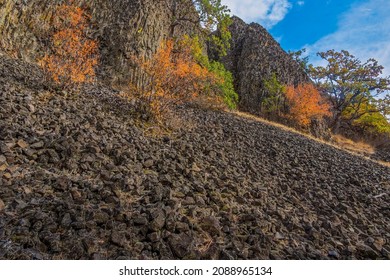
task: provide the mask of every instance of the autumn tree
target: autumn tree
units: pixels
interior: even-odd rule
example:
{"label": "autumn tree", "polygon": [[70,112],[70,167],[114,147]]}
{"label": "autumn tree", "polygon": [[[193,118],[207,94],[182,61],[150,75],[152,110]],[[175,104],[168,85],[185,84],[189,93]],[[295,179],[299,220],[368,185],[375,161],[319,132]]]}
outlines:
{"label": "autumn tree", "polygon": [[[211,40],[213,44],[217,48],[220,55],[225,55],[229,46],[229,42],[231,38],[231,34],[228,28],[231,23],[230,14],[229,16],[230,10],[224,5],[222,5],[221,0],[164,0],[167,7],[171,14],[170,33],[170,37],[172,38],[176,36],[176,29],[181,26],[185,26],[191,24],[200,36],[201,35],[203,40]],[[218,28],[219,32],[217,33],[212,33]]]}
{"label": "autumn tree", "polygon": [[289,110],[289,117],[295,122],[299,125],[303,127],[308,127],[312,120],[316,118],[318,119],[330,115],[329,106],[325,101],[313,84],[310,83],[306,84],[301,84],[296,87],[292,86],[287,86],[285,93],[288,102]]}
{"label": "autumn tree", "polygon": [[54,81],[61,86],[68,87],[82,83],[91,82],[95,76],[94,68],[97,64],[98,58],[98,47],[96,42],[87,37],[86,32],[90,16],[81,8],[73,5],[71,1],[69,5],[63,4],[57,7],[52,18],[52,34],[50,50],[43,58],[40,63]]}
{"label": "autumn tree", "polygon": [[211,73],[215,76],[213,90],[217,95],[221,97],[226,106],[230,109],[236,109],[239,97],[234,88],[233,81],[233,76],[231,72],[227,70],[223,64],[217,61],[209,60],[208,56],[206,55],[198,36],[192,36],[184,35],[178,43],[185,48],[191,50],[191,54],[194,60],[201,66],[207,69]]}
{"label": "autumn tree", "polygon": [[[384,67],[378,64],[376,60],[371,58],[364,62],[362,62],[347,51],[344,50],[340,52],[329,50],[330,51],[317,53],[319,56],[327,62],[327,66],[310,67],[309,73],[311,77],[322,92],[328,95],[332,105],[333,119],[331,125],[336,131],[342,120],[350,123],[366,114],[378,112],[384,115],[388,114],[390,109],[390,96],[387,91],[390,89],[390,77],[385,77],[381,76]],[[343,113],[348,107],[348,119],[345,119]],[[365,106],[367,102],[373,106]],[[365,110],[362,110],[364,106]]]}
{"label": "autumn tree", "polygon": [[159,120],[172,105],[191,101],[199,97],[203,97],[208,98],[210,103],[217,103],[222,102],[222,98],[219,94],[218,86],[219,78],[197,62],[194,58],[192,50],[188,44],[180,42],[176,44],[171,40],[164,41],[154,56],[150,59],[141,59],[138,63],[140,68],[146,76],[147,83],[140,87],[133,85],[131,86],[140,99],[149,104],[151,110],[155,117]]}
{"label": "autumn tree", "polygon": [[[390,123],[386,116],[379,112],[374,106],[368,99],[367,99],[358,104],[351,104],[344,110],[342,115],[343,119],[353,119],[352,126],[356,128],[362,132],[367,136],[374,136],[374,137],[387,135],[390,136]],[[351,118],[352,115],[356,115],[356,111],[360,117],[356,118]],[[360,108],[356,108],[357,105]]]}

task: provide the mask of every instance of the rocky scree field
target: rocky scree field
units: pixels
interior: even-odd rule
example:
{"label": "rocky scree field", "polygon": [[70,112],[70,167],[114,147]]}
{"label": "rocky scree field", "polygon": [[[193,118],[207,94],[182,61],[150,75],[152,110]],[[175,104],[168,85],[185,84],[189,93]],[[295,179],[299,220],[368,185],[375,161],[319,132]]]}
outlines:
{"label": "rocky scree field", "polygon": [[273,126],[236,116],[232,113],[209,111],[189,106],[179,107],[176,113],[179,126],[169,134],[153,136],[148,129],[137,123],[132,113],[135,108],[120,101],[115,91],[99,87],[83,88],[79,95],[54,94],[45,89],[39,69],[24,63],[0,57],[0,259],[390,259],[390,168]]}

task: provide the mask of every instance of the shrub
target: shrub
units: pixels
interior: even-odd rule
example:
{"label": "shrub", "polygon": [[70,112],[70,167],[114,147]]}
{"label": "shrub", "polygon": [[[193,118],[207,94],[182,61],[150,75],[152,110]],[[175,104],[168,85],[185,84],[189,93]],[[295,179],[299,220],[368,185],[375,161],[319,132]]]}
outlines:
{"label": "shrub", "polygon": [[229,109],[236,109],[238,101],[238,94],[235,92],[233,84],[233,77],[232,73],[227,70],[226,69],[222,63],[215,61],[213,61],[209,64],[209,68],[208,68],[210,72],[215,74],[219,79],[217,79],[216,83],[221,93],[221,94],[223,101]]}
{"label": "shrub", "polygon": [[179,42],[179,44],[191,50],[191,53],[196,62],[207,69],[210,72],[214,74],[216,78],[214,81],[214,90],[222,99],[225,105],[230,109],[236,109],[238,101],[238,94],[235,92],[233,82],[233,76],[225,67],[222,63],[215,61],[209,61],[209,60],[203,49],[200,41],[198,36],[190,37],[186,34]]}
{"label": "shrub", "polygon": [[270,115],[275,115],[280,116],[285,106],[285,93],[286,87],[279,82],[275,73],[273,73],[271,77],[267,80],[263,80],[264,86],[267,91],[268,96],[262,100],[261,107],[261,112]]}
{"label": "shrub", "polygon": [[98,47],[96,41],[87,38],[86,31],[90,17],[83,9],[72,4],[69,5],[63,4],[58,6],[53,16],[52,25],[53,29],[51,41],[50,51],[41,59],[40,64],[56,84],[65,87],[69,87],[83,83],[92,81],[95,76],[94,68],[97,64],[98,58]]}
{"label": "shrub", "polygon": [[329,104],[326,103],[314,85],[310,84],[301,84],[296,87],[292,86],[288,86],[286,90],[286,97],[288,102],[289,110],[289,116],[294,122],[306,129],[313,119],[318,118],[322,118],[326,116],[330,116]]}
{"label": "shrub", "polygon": [[155,55],[150,59],[141,59],[137,61],[140,68],[146,76],[146,83],[141,88],[132,84],[132,88],[138,93],[138,97],[150,105],[152,112],[158,120],[172,105],[190,101],[201,95],[208,95],[212,92],[211,85],[213,85],[216,77],[205,68],[198,64],[194,59],[189,48],[183,46],[179,46],[175,50],[173,40],[169,40],[162,43]]}
{"label": "shrub", "polygon": [[220,107],[224,100],[229,107],[234,108],[237,98],[233,89],[231,74],[225,70],[222,64],[212,63],[208,61],[207,57],[203,55],[198,38],[191,38],[186,36],[175,44],[172,39],[163,42],[155,54],[149,59],[136,59],[138,66],[146,76],[145,82],[142,86],[130,85],[137,94],[138,92],[138,97],[148,104],[154,116],[159,120],[172,105],[197,100],[206,101],[208,105]]}

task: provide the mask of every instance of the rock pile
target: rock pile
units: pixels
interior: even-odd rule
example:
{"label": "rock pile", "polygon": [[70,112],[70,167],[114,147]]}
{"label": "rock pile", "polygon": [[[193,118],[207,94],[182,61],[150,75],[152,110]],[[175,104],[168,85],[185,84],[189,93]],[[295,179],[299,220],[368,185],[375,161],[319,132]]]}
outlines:
{"label": "rock pile", "polygon": [[275,127],[222,112],[206,111],[192,107],[178,108],[177,119],[187,124],[168,135],[154,136],[148,134],[148,130],[137,126],[129,107],[111,105],[118,100],[111,90],[98,88],[84,89],[79,95],[53,94],[47,91],[40,81],[38,69],[0,57],[0,259],[390,259],[390,169],[367,160]]}

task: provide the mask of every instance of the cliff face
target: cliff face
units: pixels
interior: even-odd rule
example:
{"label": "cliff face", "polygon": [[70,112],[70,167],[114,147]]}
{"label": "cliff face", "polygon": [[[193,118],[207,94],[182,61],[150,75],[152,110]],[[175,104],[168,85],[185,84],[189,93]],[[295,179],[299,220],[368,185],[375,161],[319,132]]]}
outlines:
{"label": "cliff face", "polygon": [[240,108],[255,113],[259,112],[261,102],[268,94],[263,84],[263,80],[271,78],[272,73],[275,73],[279,81],[283,84],[297,84],[309,81],[308,77],[281,47],[273,37],[261,26],[255,23],[247,24],[237,17],[233,17],[233,22],[230,28],[232,35],[231,48],[227,55],[220,59],[227,69],[233,73],[235,80],[235,87],[240,96]]}
{"label": "cliff face", "polygon": [[[101,51],[101,59],[99,72],[103,78],[112,83],[131,80],[135,82],[140,82],[140,75],[135,69],[132,57],[142,55],[151,55],[159,46],[161,41],[169,34],[170,14],[167,8],[166,1],[144,0],[120,0],[116,1],[98,0],[93,1],[75,0],[74,3],[83,7],[91,14],[93,25],[88,34],[99,42]],[[19,0],[0,0],[0,31],[2,39],[0,39],[0,49],[16,57],[22,58],[27,61],[34,62],[42,57],[49,26],[50,19],[59,1],[43,0],[33,0],[29,1]],[[182,28],[176,32],[187,32]]]}
{"label": "cliff face", "polygon": [[[75,0],[74,3],[81,6],[92,15],[92,24],[89,31],[89,36],[99,42],[101,57],[99,65],[99,77],[111,85],[131,81],[139,85],[143,81],[141,73],[135,68],[134,57],[149,56],[155,52],[162,40],[170,34],[173,20],[172,15],[167,6],[168,0],[120,0],[116,1],[98,0],[94,1],[86,0]],[[267,31],[258,24],[252,24],[248,25],[235,16],[230,28],[232,33],[232,47],[228,55],[221,60],[234,75],[236,89],[240,95],[242,109],[257,112],[261,101],[267,94],[263,87],[263,81],[275,72],[282,83],[288,84],[292,83],[296,84],[307,80],[306,76],[282,49]],[[50,21],[56,6],[61,1],[39,0],[0,0],[0,50],[29,62],[35,62],[43,56],[49,37]],[[175,36],[194,33],[196,29],[193,25],[184,22],[175,28]]]}

